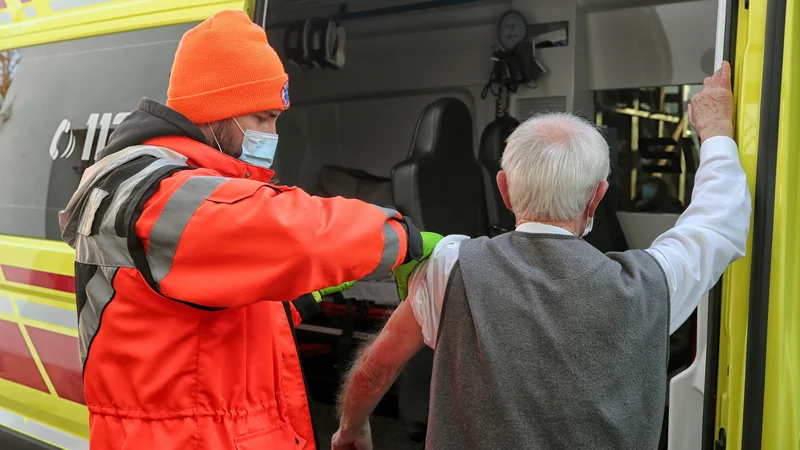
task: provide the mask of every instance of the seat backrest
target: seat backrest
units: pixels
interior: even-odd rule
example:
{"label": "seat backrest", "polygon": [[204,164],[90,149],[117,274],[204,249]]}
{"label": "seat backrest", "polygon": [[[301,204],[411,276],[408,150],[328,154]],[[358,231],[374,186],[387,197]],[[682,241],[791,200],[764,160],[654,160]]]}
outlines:
{"label": "seat backrest", "polygon": [[316,194],[322,197],[333,197],[340,196],[345,198],[361,200],[378,206],[387,207],[392,206],[392,197],[391,182],[389,178],[373,175],[361,169],[350,168],[325,164],[321,169],[319,179],[319,188]]}
{"label": "seat backrest", "polygon": [[612,206],[612,202],[608,199],[603,199],[598,206],[595,212],[594,221],[592,231],[585,238],[586,241],[599,250],[604,253],[612,251],[624,251],[628,250],[628,244],[615,210]]}
{"label": "seat backrest", "polygon": [[618,191],[617,187],[618,167],[618,142],[616,136],[616,130],[612,128],[605,128],[601,130],[609,146],[611,169],[608,179],[609,183],[609,188],[604,198],[599,204],[595,213],[593,230],[586,236],[585,240],[599,250],[603,252],[628,250],[628,245],[624,232],[617,216],[617,199]]}
{"label": "seat backrest", "polygon": [[425,108],[417,122],[408,158],[395,166],[392,171],[392,187],[394,204],[402,214],[409,216],[422,231],[433,231],[443,234],[463,234],[473,237],[487,234],[487,223],[482,169],[474,154],[472,117],[467,105],[455,98],[442,98],[432,103]]}
{"label": "seat backrest", "polygon": [[488,216],[489,234],[493,236],[515,229],[515,218],[513,213],[506,208],[499,191],[496,180],[497,174],[501,169],[500,165],[506,141],[515,128],[520,124],[518,120],[510,116],[506,115],[497,118],[486,127],[481,136],[478,158],[484,170],[484,182]]}

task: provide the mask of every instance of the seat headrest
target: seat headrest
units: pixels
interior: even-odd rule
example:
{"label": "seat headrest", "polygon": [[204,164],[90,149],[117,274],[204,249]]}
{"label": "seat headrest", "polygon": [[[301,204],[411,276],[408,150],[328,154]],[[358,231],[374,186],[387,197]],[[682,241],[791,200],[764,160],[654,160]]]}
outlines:
{"label": "seat headrest", "polygon": [[510,116],[506,115],[497,118],[488,125],[484,130],[481,136],[478,159],[482,165],[488,169],[499,171],[500,163],[507,139],[514,130],[520,123],[518,120]]}
{"label": "seat headrest", "polygon": [[440,99],[427,106],[418,119],[410,152],[410,156],[420,157],[433,154],[442,155],[448,154],[459,155],[467,155],[474,159],[473,146],[472,118],[469,108],[459,99],[449,97]]}

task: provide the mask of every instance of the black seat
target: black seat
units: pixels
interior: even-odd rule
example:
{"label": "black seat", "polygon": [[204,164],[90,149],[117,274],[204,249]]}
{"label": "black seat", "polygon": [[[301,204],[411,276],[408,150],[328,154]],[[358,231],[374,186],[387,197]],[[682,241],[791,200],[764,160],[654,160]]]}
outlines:
{"label": "black seat", "polygon": [[[399,212],[410,217],[421,230],[438,232],[444,235],[453,234],[463,234],[473,237],[484,235],[488,232],[484,188],[483,171],[474,154],[473,141],[473,127],[471,113],[463,102],[454,98],[441,98],[426,107],[417,122],[408,158],[394,167],[392,173],[392,185],[394,204]],[[428,347],[412,357],[397,380],[398,388],[399,416],[410,438],[417,442],[424,440],[427,424],[429,391],[432,369],[433,352]]]}
{"label": "black seat", "polygon": [[512,212],[506,208],[499,191],[496,180],[497,174],[501,169],[500,165],[507,138],[521,122],[510,116],[505,115],[497,118],[486,127],[482,133],[479,150],[478,159],[484,170],[484,183],[488,217],[489,235],[495,236],[514,229],[515,225],[515,218]]}
{"label": "black seat", "polygon": [[593,227],[592,231],[585,237],[586,241],[602,252],[619,251],[624,251],[628,250],[627,242],[623,231],[616,214],[616,210],[612,208],[611,203],[608,198],[604,198],[598,206],[595,212]]}
{"label": "black seat", "polygon": [[394,204],[402,214],[409,216],[421,230],[437,232],[444,235],[453,234],[463,234],[473,237],[487,234],[487,223],[482,168],[474,156],[472,116],[468,108],[462,101],[455,98],[441,98],[426,107],[417,122],[408,158],[394,167],[392,171],[392,185]]}
{"label": "black seat", "polygon": [[379,206],[392,207],[392,199],[391,178],[378,176],[359,169],[330,165],[323,165],[320,171],[317,195],[324,197],[334,197],[339,196],[351,199],[356,199]]}
{"label": "black seat", "polygon": [[618,194],[617,171],[619,166],[618,157],[618,145],[615,128],[602,128],[601,130],[609,145],[610,159],[612,170],[608,178],[609,188],[604,198],[599,204],[595,213],[593,230],[586,236],[585,240],[599,250],[603,252],[628,250],[628,244],[617,215],[617,198]]}

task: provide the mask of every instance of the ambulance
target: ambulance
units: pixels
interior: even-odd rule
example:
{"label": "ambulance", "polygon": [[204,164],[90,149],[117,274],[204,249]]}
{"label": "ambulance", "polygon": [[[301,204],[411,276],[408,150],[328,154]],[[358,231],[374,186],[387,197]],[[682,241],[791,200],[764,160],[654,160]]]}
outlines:
{"label": "ambulance", "polygon": [[[500,234],[514,226],[499,200],[491,175],[497,172],[504,139],[518,123],[542,111],[573,112],[595,121],[608,137],[613,165],[610,192],[587,240],[603,251],[644,248],[673,224],[690,201],[700,144],[687,122],[686,103],[724,58],[732,63],[736,110],[735,133],[754,204],[747,256],[733,264],[688,321],[670,338],[669,392],[660,449],[800,450],[800,238],[800,27],[800,0],[152,0],[0,0],[0,70],[12,83],[0,97],[0,449],[88,449],[89,429],[79,361],[72,249],[61,241],[57,216],[115,128],[145,96],[164,102],[175,49],[184,31],[222,9],[241,9],[264,28],[290,73],[291,108],[278,121],[280,140],[275,168],[281,184],[297,185],[316,195],[350,197],[400,209],[427,230],[476,236]],[[378,276],[358,282],[351,290],[322,302],[322,312],[298,328],[297,337],[313,402],[330,405],[355,347],[374,332],[398,300],[393,280]],[[408,438],[391,444],[413,449],[425,429],[431,352],[416,356],[378,411],[401,419]]]}

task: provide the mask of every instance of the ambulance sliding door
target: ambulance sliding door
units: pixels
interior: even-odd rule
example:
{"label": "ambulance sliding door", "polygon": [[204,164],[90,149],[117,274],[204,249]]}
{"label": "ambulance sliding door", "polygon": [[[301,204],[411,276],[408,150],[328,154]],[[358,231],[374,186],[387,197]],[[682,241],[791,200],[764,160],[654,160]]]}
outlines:
{"label": "ambulance sliding door", "polygon": [[800,320],[798,270],[800,259],[800,241],[796,237],[796,230],[800,229],[800,185],[796,176],[800,163],[800,129],[800,33],[790,25],[800,20],[800,0],[723,0],[725,32],[721,55],[734,64],[735,130],[742,164],[746,172],[754,202],[752,224],[746,257],[731,266],[723,279],[721,302],[710,307],[704,419],[703,449],[792,449],[800,447],[800,416],[797,407],[800,402]]}

